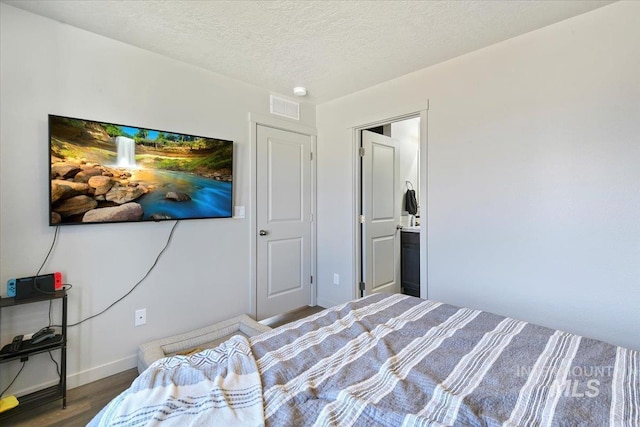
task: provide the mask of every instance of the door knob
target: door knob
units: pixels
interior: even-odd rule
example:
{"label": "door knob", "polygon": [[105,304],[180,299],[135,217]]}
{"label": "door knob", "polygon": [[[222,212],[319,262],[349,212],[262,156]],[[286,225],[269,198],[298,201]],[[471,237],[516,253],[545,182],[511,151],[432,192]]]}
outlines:
{"label": "door knob", "polygon": [[399,223],[396,227],[397,230],[399,230],[403,229],[403,226],[400,224]]}
{"label": "door knob", "polygon": [[260,230],[259,233],[260,236],[265,236],[269,233],[265,230]]}

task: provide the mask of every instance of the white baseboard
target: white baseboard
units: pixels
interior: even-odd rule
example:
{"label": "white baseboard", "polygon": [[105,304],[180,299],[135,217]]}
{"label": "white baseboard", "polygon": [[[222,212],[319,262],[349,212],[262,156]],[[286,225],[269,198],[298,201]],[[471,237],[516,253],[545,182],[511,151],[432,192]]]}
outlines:
{"label": "white baseboard", "polygon": [[[67,390],[75,388],[107,377],[124,371],[132,368],[136,368],[137,364],[137,357],[134,355],[99,366],[75,373],[67,373]],[[53,380],[48,382],[43,383],[19,390],[12,391],[12,393],[18,396],[22,396],[39,390],[48,387],[58,384],[58,380]]]}
{"label": "white baseboard", "polygon": [[129,369],[136,368],[137,364],[137,355],[133,355],[128,357],[82,371],[70,374],[67,375],[67,388],[70,389],[90,383],[124,371]]}

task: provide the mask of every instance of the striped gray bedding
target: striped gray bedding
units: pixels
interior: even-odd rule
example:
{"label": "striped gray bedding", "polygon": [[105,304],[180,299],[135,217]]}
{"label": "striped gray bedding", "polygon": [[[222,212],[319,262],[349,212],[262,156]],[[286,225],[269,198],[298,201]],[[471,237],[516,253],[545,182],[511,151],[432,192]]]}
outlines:
{"label": "striped gray bedding", "polygon": [[[383,295],[377,294],[332,308],[249,339],[250,350],[259,378],[262,394],[263,419],[258,423],[250,416],[252,425],[281,426],[623,426],[640,426],[640,353],[592,339],[477,310],[468,309],[402,295]],[[157,423],[152,413],[147,420],[133,426]],[[138,401],[140,407],[152,406],[149,402]],[[106,426],[115,419],[101,418]],[[189,425],[176,418],[176,425]]]}

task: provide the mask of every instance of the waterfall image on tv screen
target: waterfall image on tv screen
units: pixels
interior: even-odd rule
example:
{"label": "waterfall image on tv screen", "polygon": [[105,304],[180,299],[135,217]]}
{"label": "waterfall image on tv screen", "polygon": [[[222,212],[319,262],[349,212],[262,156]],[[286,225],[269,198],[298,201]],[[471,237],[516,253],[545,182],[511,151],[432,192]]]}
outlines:
{"label": "waterfall image on tv screen", "polygon": [[228,218],[232,216],[233,141],[59,116],[49,114],[50,170],[50,225],[215,218]]}

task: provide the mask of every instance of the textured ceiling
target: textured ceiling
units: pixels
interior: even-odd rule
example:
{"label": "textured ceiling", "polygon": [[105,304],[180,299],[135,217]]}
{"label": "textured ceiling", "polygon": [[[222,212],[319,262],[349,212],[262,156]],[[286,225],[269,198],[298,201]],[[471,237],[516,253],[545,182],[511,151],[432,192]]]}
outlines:
{"label": "textured ceiling", "polygon": [[478,49],[554,23],[605,5],[612,1],[575,0],[563,1],[327,1],[169,1],[101,0],[12,1],[4,0],[8,4],[77,27],[283,94],[291,95],[293,86],[302,85],[309,89],[308,102],[322,103]]}

